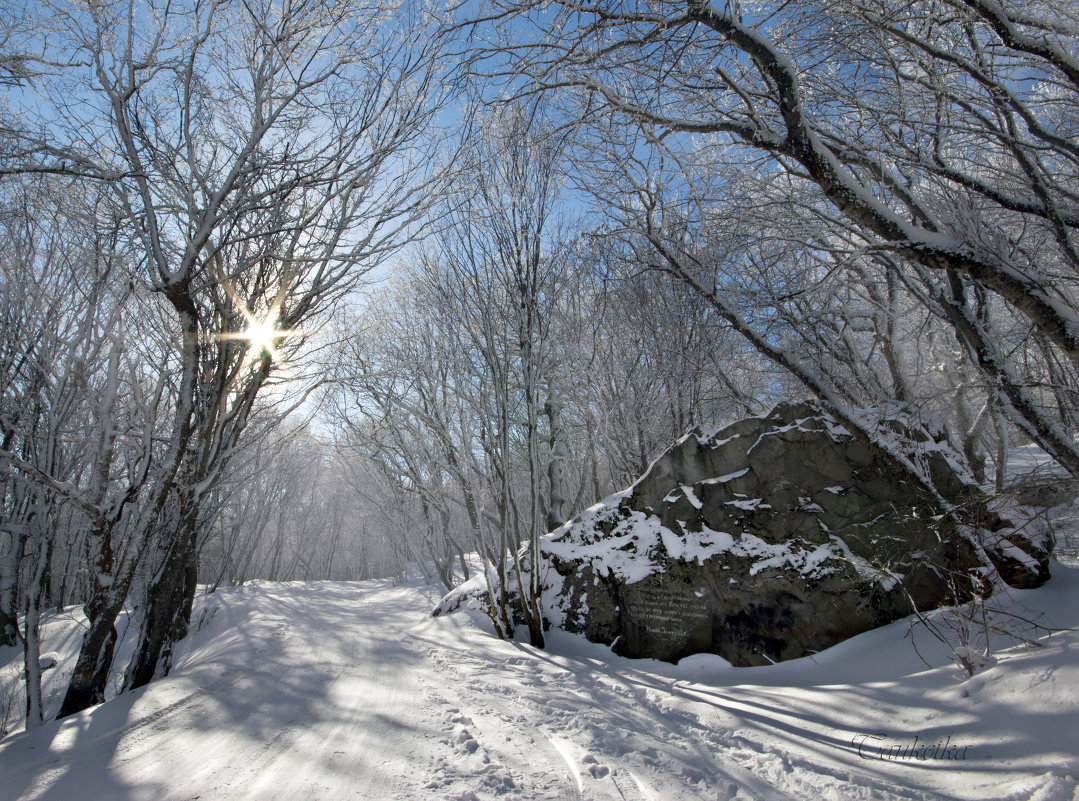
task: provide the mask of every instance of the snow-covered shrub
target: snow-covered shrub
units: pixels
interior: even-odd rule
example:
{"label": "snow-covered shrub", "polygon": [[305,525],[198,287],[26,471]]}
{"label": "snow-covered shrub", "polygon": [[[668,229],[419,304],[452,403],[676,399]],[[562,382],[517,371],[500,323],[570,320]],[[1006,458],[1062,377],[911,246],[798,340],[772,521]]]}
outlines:
{"label": "snow-covered shrub", "polygon": [[16,667],[12,667],[0,672],[0,738],[6,736],[17,724],[21,717],[22,683],[20,670]]}
{"label": "snow-covered shrub", "polygon": [[220,607],[216,604],[204,606],[198,616],[192,628],[192,633],[196,633],[202,630],[205,626],[209,624]]}
{"label": "snow-covered shrub", "polygon": [[953,658],[964,674],[964,678],[970,678],[982,670],[995,664],[996,660],[992,655],[987,653],[982,649],[969,645],[960,645],[953,651]]}

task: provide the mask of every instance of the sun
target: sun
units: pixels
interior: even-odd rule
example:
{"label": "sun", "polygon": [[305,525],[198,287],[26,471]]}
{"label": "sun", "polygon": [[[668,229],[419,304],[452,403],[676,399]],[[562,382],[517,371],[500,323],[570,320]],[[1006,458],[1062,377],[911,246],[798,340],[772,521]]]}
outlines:
{"label": "sun", "polygon": [[275,347],[279,340],[285,336],[284,332],[277,330],[268,320],[257,321],[252,319],[246,327],[242,335],[249,342],[252,349],[258,353],[266,349],[273,357],[275,354]]}
{"label": "sun", "polygon": [[280,360],[278,346],[285,340],[294,335],[296,331],[286,331],[275,327],[273,319],[275,315],[269,315],[265,318],[259,319],[245,312],[246,324],[243,329],[235,332],[214,334],[214,339],[224,341],[242,341],[246,343],[246,359],[259,359],[264,352],[270,357],[271,361],[276,362]]}
{"label": "sun", "polygon": [[241,329],[213,334],[212,338],[219,341],[242,341],[246,344],[244,361],[259,361],[265,355],[269,357],[270,361],[276,363],[280,361],[279,348],[284,341],[302,335],[299,330],[291,327],[285,329],[279,328],[277,324],[283,315],[282,306],[283,291],[279,290],[272,303],[262,313],[258,313],[243,300],[231,283],[225,280],[223,285],[236,310],[242,317],[244,325]]}

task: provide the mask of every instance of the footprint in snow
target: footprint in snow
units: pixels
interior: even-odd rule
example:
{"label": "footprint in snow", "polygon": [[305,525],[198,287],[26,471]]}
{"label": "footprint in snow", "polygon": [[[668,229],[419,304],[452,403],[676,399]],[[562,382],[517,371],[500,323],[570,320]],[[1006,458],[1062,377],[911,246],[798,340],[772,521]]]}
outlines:
{"label": "footprint in snow", "polygon": [[589,753],[582,758],[582,763],[588,766],[588,771],[593,779],[601,779],[609,775],[610,771],[608,767],[599,763],[596,757],[593,754]]}
{"label": "footprint in snow", "polygon": [[474,753],[479,749],[479,744],[473,737],[469,731],[464,726],[458,726],[455,730],[454,740],[462,750],[470,754]]}

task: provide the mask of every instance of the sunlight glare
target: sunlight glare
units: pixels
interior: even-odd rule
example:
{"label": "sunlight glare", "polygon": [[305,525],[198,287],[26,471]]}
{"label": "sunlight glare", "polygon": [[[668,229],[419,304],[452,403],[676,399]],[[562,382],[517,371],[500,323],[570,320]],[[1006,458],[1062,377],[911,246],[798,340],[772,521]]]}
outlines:
{"label": "sunlight glare", "polygon": [[277,330],[265,320],[261,321],[252,320],[245,329],[244,336],[250,343],[252,349],[258,352],[265,350],[273,356],[275,352],[275,343],[284,336],[283,332]]}

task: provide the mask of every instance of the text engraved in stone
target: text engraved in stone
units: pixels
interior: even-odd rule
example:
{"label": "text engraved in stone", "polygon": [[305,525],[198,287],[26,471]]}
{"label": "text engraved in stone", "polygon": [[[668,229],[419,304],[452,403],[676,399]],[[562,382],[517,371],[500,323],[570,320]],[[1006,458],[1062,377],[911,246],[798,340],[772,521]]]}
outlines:
{"label": "text engraved in stone", "polygon": [[638,591],[630,609],[637,621],[650,633],[681,637],[685,637],[691,629],[710,618],[710,614],[702,599],[686,593],[659,588],[651,588]]}

